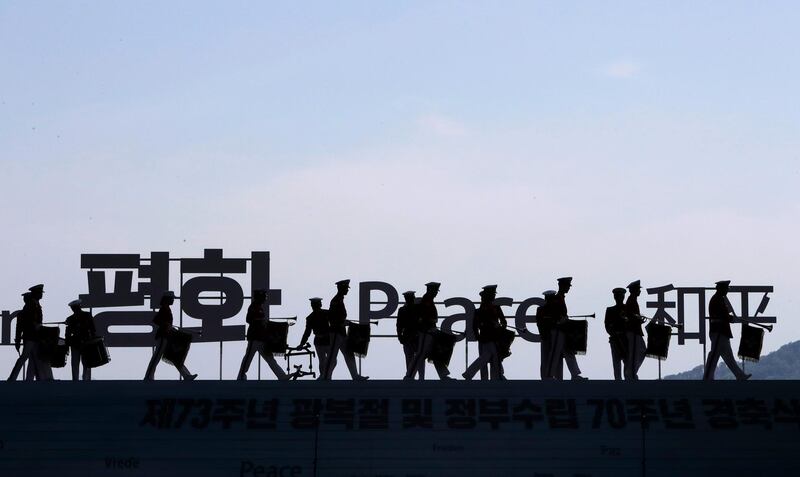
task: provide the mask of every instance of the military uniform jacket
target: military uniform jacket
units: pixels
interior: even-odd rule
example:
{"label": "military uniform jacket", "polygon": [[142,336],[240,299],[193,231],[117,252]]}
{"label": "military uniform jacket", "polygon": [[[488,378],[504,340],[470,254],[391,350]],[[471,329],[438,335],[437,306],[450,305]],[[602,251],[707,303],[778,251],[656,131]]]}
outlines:
{"label": "military uniform jacket", "polygon": [[625,332],[626,328],[625,313],[625,305],[615,305],[607,308],[604,321],[605,328],[609,336],[614,336]]}
{"label": "military uniform jacket", "polygon": [[474,314],[472,326],[475,334],[480,343],[494,342],[498,337],[498,330],[505,327],[507,323],[504,315],[500,306],[493,304],[481,304]]}
{"label": "military uniform jacket", "polygon": [[155,315],[152,322],[157,326],[156,335],[155,334],[156,339],[166,338],[167,334],[173,323],[173,316],[169,306],[162,306]]}
{"label": "military uniform jacket", "polygon": [[38,331],[42,324],[43,318],[42,309],[38,302],[29,302],[24,305],[17,318],[16,331],[15,336],[17,341],[23,340],[26,341],[38,341]]}
{"label": "military uniform jacket", "polygon": [[402,344],[413,344],[417,337],[418,316],[417,307],[415,304],[410,305],[406,304],[399,308],[397,317],[396,328],[398,339]]}
{"label": "military uniform jacket", "polygon": [[65,321],[66,325],[65,340],[66,344],[70,346],[78,346],[96,336],[96,330],[91,313],[82,310],[69,316]]}
{"label": "military uniform jacket", "polygon": [[246,337],[248,341],[258,340],[262,338],[266,325],[266,315],[263,308],[263,304],[257,303],[250,303],[246,316],[246,322],[249,325],[247,330]]}
{"label": "military uniform jacket", "polygon": [[422,333],[430,331],[431,329],[435,329],[438,321],[438,313],[433,298],[426,294],[424,294],[418,308],[418,330]]}
{"label": "military uniform jacket", "polygon": [[635,297],[629,297],[625,304],[625,314],[627,318],[625,327],[625,331],[633,333],[643,337],[642,323],[640,318],[640,309],[637,301]]}
{"label": "military uniform jacket", "polygon": [[719,333],[732,339],[732,333],[730,325],[733,321],[733,317],[731,313],[729,305],[725,296],[715,293],[710,300],[709,305],[709,314],[710,322],[709,333]]}
{"label": "military uniform jacket", "polygon": [[347,313],[344,301],[344,295],[337,294],[332,299],[329,306],[329,326],[331,332],[342,334],[346,334],[346,323]]}
{"label": "military uniform jacket", "polygon": [[314,334],[314,345],[328,345],[330,340],[329,337],[330,330],[329,323],[328,310],[320,309],[311,312],[307,317],[305,330],[301,340],[301,345],[306,343],[312,331]]}
{"label": "military uniform jacket", "polygon": [[555,327],[562,330],[566,323],[557,323],[562,318],[566,318],[568,315],[568,311],[565,300],[565,296],[561,294],[557,294],[553,297],[553,301],[551,306],[552,314],[556,323]]}
{"label": "military uniform jacket", "polygon": [[552,314],[550,305],[546,303],[539,306],[536,311],[536,322],[539,333],[542,339],[546,340],[550,339],[552,331],[555,326],[556,319]]}

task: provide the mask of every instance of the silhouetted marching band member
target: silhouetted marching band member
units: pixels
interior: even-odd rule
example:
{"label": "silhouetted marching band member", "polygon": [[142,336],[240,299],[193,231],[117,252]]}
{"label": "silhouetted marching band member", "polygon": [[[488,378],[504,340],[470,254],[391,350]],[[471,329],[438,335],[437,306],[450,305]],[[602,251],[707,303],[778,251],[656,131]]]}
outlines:
{"label": "silhouetted marching band member", "polygon": [[348,293],[350,280],[342,280],[336,283],[337,289],[337,293],[331,300],[329,307],[329,322],[331,333],[331,348],[324,375],[326,379],[330,380],[337,363],[338,354],[341,352],[344,358],[352,379],[357,381],[369,379],[368,377],[359,375],[354,354],[347,347],[347,313],[344,301],[344,296]]}
{"label": "silhouetted marching band member", "polygon": [[733,354],[730,343],[732,336],[730,324],[734,322],[734,316],[731,305],[727,299],[727,294],[729,290],[730,280],[716,282],[716,291],[709,301],[708,316],[710,322],[709,333],[711,341],[711,348],[707,360],[704,372],[704,380],[714,380],[715,372],[720,356],[738,381],[748,379],[752,376],[744,372],[739,366]]}
{"label": "silhouetted marching band member", "polygon": [[550,367],[552,356],[552,346],[553,336],[556,320],[553,311],[553,306],[554,298],[557,292],[554,290],[548,290],[543,293],[545,303],[537,308],[536,315],[536,322],[540,337],[540,352],[541,356],[540,373],[541,380],[551,379],[550,371]]}
{"label": "silhouetted marching band member", "polygon": [[576,380],[584,380],[588,378],[581,376],[581,371],[579,367],[574,353],[565,349],[565,330],[564,326],[568,318],[568,310],[565,301],[565,296],[569,291],[571,287],[572,277],[562,277],[557,280],[558,284],[558,290],[554,298],[553,306],[554,314],[557,318],[557,320],[552,347],[552,358],[550,364],[550,374],[554,379],[563,380],[563,362],[567,362],[566,363],[571,375],[571,379]]}
{"label": "silhouetted marching band member", "polygon": [[[479,349],[479,355],[462,375],[467,380],[471,380],[478,371],[489,362],[492,380],[504,380],[501,362],[496,342],[498,338],[498,331],[506,326],[506,320],[501,308],[494,303],[496,296],[497,285],[486,285],[480,293],[480,306],[475,312],[472,325],[473,331],[478,339]],[[488,378],[482,373],[481,379]]]}
{"label": "silhouetted marching band member", "polygon": [[330,330],[328,312],[322,308],[322,298],[310,298],[310,304],[313,311],[307,316],[305,330],[297,349],[301,348],[308,340],[312,331],[314,334],[314,345],[318,360],[318,367],[320,374],[317,379],[324,379],[323,372],[324,372],[330,350]]}
{"label": "silhouetted marching band member", "polygon": [[246,374],[257,351],[268,365],[275,375],[280,380],[284,380],[288,379],[287,375],[278,363],[272,353],[266,350],[265,345],[267,322],[266,314],[264,310],[264,306],[267,300],[267,291],[263,289],[253,290],[253,296],[245,318],[249,326],[246,334],[247,342],[247,347],[241,363],[237,380],[247,380]]}
{"label": "silhouetted marching band member", "polygon": [[[16,380],[25,362],[29,362],[25,380],[44,379],[40,368],[41,362],[39,358],[39,332],[43,319],[41,306],[38,301],[43,295],[43,285],[37,285],[30,288],[28,292],[22,294],[24,305],[16,320],[15,347],[19,355],[8,379],[10,381]],[[21,345],[22,349],[20,354]]]}
{"label": "silhouetted marching band member", "polygon": [[[174,302],[175,298],[175,294],[171,291],[167,291],[162,296],[159,309],[154,316],[153,321],[157,328],[155,335],[156,344],[144,378],[145,381],[153,381],[156,368],[163,356],[167,345],[167,340],[168,334],[173,326],[173,316],[170,307]],[[191,374],[183,363],[181,366],[177,368],[182,377],[188,381],[194,380],[198,374]]]}
{"label": "silhouetted marching band member", "polygon": [[644,361],[646,354],[646,344],[643,337],[642,319],[638,302],[638,297],[641,293],[641,285],[639,279],[627,285],[630,293],[625,305],[626,333],[627,352],[625,362],[625,380],[638,380],[638,371]]}
{"label": "silhouetted marching band member", "polygon": [[605,328],[609,336],[609,342],[611,350],[612,362],[614,377],[617,381],[622,380],[622,365],[626,360],[627,339],[626,333],[625,305],[624,301],[626,290],[623,288],[614,288],[612,291],[615,303],[613,306],[607,308],[604,321]]}
{"label": "silhouetted marching band member", "polygon": [[[79,380],[81,361],[81,350],[83,345],[88,341],[96,336],[96,329],[91,313],[81,309],[82,304],[79,299],[68,303],[73,312],[65,321],[66,326],[65,339],[66,344],[70,347],[71,356],[72,378],[75,381]],[[92,368],[83,366],[83,380],[91,380],[91,372]]]}
{"label": "silhouetted marching band member", "polygon": [[[432,332],[436,330],[436,326],[438,321],[438,312],[435,304],[434,299],[438,294],[440,287],[440,283],[436,282],[430,282],[426,284],[426,291],[421,300],[418,306],[418,311],[419,323],[418,327],[419,333],[419,340],[418,349],[410,370],[406,375],[404,379],[411,380],[417,374],[420,380],[424,380],[425,372],[425,363],[433,347],[433,339]],[[444,364],[438,363],[434,363],[435,368],[439,376],[440,380],[452,380],[449,369]]]}
{"label": "silhouetted marching band member", "polygon": [[417,348],[419,339],[418,329],[418,314],[415,293],[414,291],[407,291],[402,294],[406,302],[398,310],[396,325],[397,337],[403,348],[405,358],[406,370],[406,374],[411,373],[411,368]]}

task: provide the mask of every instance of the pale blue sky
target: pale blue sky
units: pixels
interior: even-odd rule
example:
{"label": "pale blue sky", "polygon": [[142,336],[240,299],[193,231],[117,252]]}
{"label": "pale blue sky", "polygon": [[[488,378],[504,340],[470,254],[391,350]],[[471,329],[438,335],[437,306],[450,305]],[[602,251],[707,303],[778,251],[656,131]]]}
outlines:
{"label": "pale blue sky", "polygon": [[[799,338],[797,288],[800,161],[800,59],[797,51],[800,8],[796,2],[436,2],[205,3],[201,2],[25,2],[0,3],[0,173],[3,196],[0,212],[0,309],[15,308],[20,290],[40,280],[50,284],[45,310],[54,314],[85,285],[78,259],[81,252],[170,250],[177,255],[199,255],[204,247],[225,247],[233,256],[262,248],[274,251],[274,279],[284,290],[286,314],[303,314],[307,295],[327,294],[329,283],[345,275],[357,280],[382,279],[408,289],[435,278],[449,285],[447,295],[468,295],[491,281],[516,298],[536,295],[565,273],[583,278],[574,295],[575,307],[601,312],[609,301],[608,290],[639,277],[660,284],[704,285],[720,278],[777,286],[771,309],[785,320],[782,333],[768,337],[767,349]],[[603,353],[602,364],[587,364],[590,375],[601,377],[610,373]],[[606,353],[599,326],[591,339]],[[696,362],[674,358],[676,371]]]}

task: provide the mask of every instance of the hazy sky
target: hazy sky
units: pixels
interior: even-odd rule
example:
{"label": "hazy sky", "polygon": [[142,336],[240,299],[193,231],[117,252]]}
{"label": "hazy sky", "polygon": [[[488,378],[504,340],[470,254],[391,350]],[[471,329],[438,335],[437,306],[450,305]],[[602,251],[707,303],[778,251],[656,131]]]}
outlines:
{"label": "hazy sky", "polygon": [[[64,304],[87,288],[79,259],[81,252],[172,252],[174,256],[199,256],[206,247],[224,248],[229,256],[247,256],[251,250],[271,250],[273,286],[283,289],[284,303],[275,314],[305,316],[308,296],[331,297],[336,279],[379,280],[422,291],[425,281],[442,281],[442,296],[475,296],[482,285],[498,282],[500,295],[523,298],[540,294],[564,274],[576,276],[568,304],[575,313],[602,312],[611,302],[610,290],[640,277],[644,285],[705,286],[725,277],[737,284],[775,285],[769,312],[779,317],[777,329],[765,339],[766,352],[800,337],[797,315],[800,153],[800,56],[800,6],[795,2],[546,2],[308,2],[285,4],[174,2],[5,2],[0,11],[0,309],[18,309],[21,292],[34,283],[46,283],[45,319],[61,319],[69,312]],[[591,378],[611,377],[608,342],[599,320],[591,325],[590,354],[578,360]],[[149,351],[113,350],[114,362],[96,374],[101,377],[142,377]],[[400,376],[401,349],[385,342],[385,350],[374,344],[364,372],[375,377]],[[538,377],[538,344],[517,344],[507,367],[509,377]],[[218,345],[194,348],[188,365],[210,378],[217,374]],[[699,345],[673,348],[664,370],[679,371],[700,363]],[[226,344],[226,375],[234,377],[242,347]],[[0,361],[10,369],[15,352],[0,349]],[[647,359],[641,375],[655,377],[655,361]],[[357,314],[357,296],[348,298],[351,315]],[[161,377],[176,375],[162,364]]]}

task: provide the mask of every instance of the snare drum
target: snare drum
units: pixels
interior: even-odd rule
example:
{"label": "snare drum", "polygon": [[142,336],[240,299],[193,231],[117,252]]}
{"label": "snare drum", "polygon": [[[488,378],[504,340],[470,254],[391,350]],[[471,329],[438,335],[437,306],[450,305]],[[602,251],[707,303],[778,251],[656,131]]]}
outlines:
{"label": "snare drum", "polygon": [[192,334],[177,328],[172,328],[167,332],[166,344],[162,358],[162,360],[177,367],[183,366],[188,353],[192,339]]}
{"label": "snare drum", "polygon": [[586,354],[587,348],[588,324],[586,320],[572,320],[568,319],[562,326],[562,331],[565,336],[564,349],[568,352],[580,355]]}
{"label": "snare drum", "polygon": [[647,357],[654,358],[662,361],[667,359],[672,332],[671,331],[671,327],[651,321],[646,327],[647,335],[647,345],[645,353]]}
{"label": "snare drum", "polygon": [[498,355],[501,360],[511,355],[510,346],[517,335],[511,330],[502,328],[497,330],[496,331],[496,344]]}
{"label": "snare drum", "polygon": [[743,360],[754,362],[759,362],[763,344],[764,330],[760,328],[749,325],[745,323],[742,327],[742,331],[739,348],[737,354]]}
{"label": "snare drum", "polygon": [[347,349],[354,354],[362,358],[367,355],[370,339],[370,328],[369,324],[350,324],[348,328],[347,341]]}
{"label": "snare drum", "polygon": [[286,322],[279,322],[267,321],[264,327],[264,332],[261,341],[263,342],[265,351],[277,355],[285,355],[287,347],[288,330],[289,324]]}
{"label": "snare drum", "polygon": [[432,346],[429,354],[427,360],[432,363],[448,366],[452,355],[454,346],[457,340],[457,336],[435,329],[429,332],[430,336],[425,339],[432,339]]}
{"label": "snare drum", "polygon": [[66,343],[64,339],[59,338],[57,343],[50,355],[50,363],[51,367],[56,368],[62,368],[66,366],[67,358],[69,351],[69,347]]}
{"label": "snare drum", "polygon": [[103,337],[95,337],[83,343],[81,347],[81,360],[84,367],[91,368],[99,367],[107,364],[110,360],[110,356],[104,342]]}

